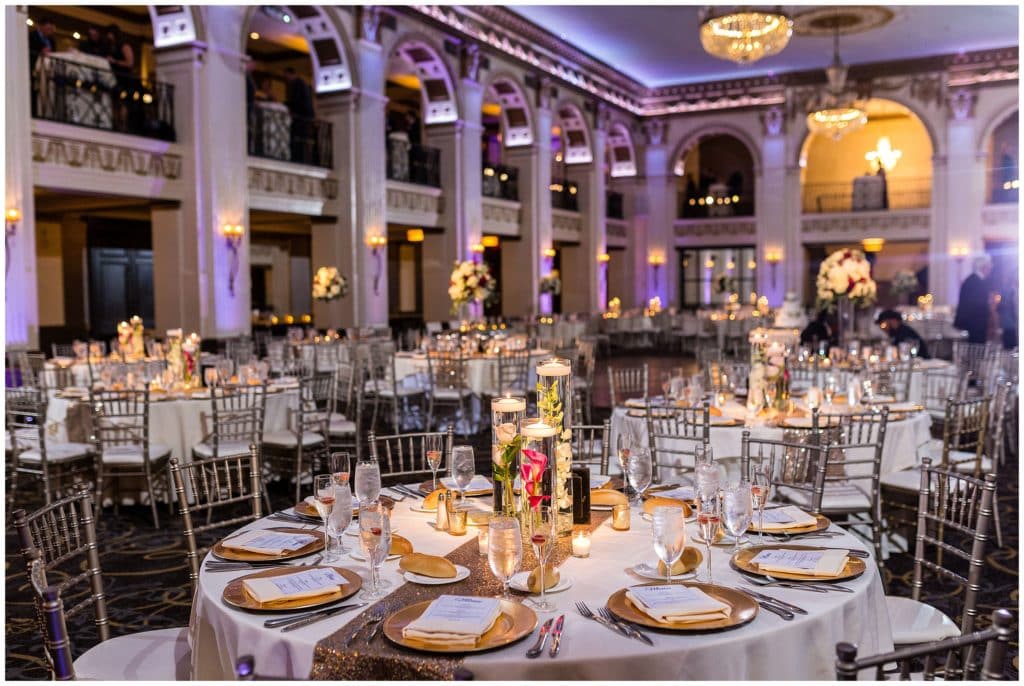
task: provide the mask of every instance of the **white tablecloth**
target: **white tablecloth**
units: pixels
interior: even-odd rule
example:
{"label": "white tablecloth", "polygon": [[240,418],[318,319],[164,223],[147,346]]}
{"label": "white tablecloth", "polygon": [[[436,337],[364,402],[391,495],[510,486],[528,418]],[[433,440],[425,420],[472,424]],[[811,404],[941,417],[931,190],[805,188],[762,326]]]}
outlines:
{"label": "white tablecloth", "polygon": [[[616,532],[605,522],[593,533],[590,559],[569,558],[560,569],[575,582],[569,590],[548,597],[565,620],[561,652],[555,661],[545,656],[534,661],[523,657],[529,642],[525,640],[502,649],[466,657],[464,664],[480,680],[559,679],[670,680],[723,679],[833,680],[836,642],[847,640],[857,644],[864,655],[892,649],[890,626],[880,578],[874,563],[868,560],[868,571],[859,578],[845,583],[856,592],[821,594],[773,588],[769,594],[803,607],[809,612],[789,622],[762,610],[752,622],[736,630],[696,635],[649,632],[655,646],[620,638],[594,621],[582,618],[572,604],[582,600],[592,608],[602,607],[610,595],[619,588],[649,581],[626,570],[641,560],[654,560],[650,526],[633,510],[631,531]],[[257,672],[268,677],[302,679],[309,677],[316,642],[340,629],[368,608],[353,610],[288,633],[262,627],[266,615],[233,610],[220,599],[227,582],[249,572],[211,573],[202,571],[190,621],[193,679],[233,679],[235,661],[241,654],[255,654]],[[410,512],[410,498],[396,505],[391,521],[419,552],[444,555],[471,539],[433,531],[431,515]],[[716,583],[736,587],[741,577],[729,567],[728,549],[711,548],[712,569]],[[383,563],[382,578],[401,585],[397,560]],[[864,549],[862,542],[850,535],[831,540],[828,545]],[[369,571],[366,564],[349,559],[340,563],[368,579]],[[264,528],[273,524],[264,519],[251,527]],[[688,540],[697,532],[694,523],[687,528]],[[346,545],[351,547],[358,539],[346,535]]]}
{"label": "white tablecloth", "polygon": [[[497,395],[499,391],[498,386],[498,360],[496,356],[471,357],[466,360],[466,382],[469,389],[476,395]],[[399,381],[418,374],[426,374],[428,370],[428,362],[424,353],[397,353],[395,359],[395,375]],[[536,375],[535,371],[537,362],[551,355],[549,350],[531,350],[530,355],[527,384],[527,390],[533,389],[536,385]]]}

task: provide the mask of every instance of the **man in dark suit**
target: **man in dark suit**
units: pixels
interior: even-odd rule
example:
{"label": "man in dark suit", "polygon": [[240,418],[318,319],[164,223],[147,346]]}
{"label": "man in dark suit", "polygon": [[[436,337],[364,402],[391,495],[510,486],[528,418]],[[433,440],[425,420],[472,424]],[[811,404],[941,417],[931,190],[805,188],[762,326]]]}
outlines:
{"label": "man in dark suit", "polygon": [[308,163],[315,146],[310,140],[314,112],[311,92],[309,87],[293,68],[289,67],[284,70],[286,81],[286,96],[285,103],[292,117],[291,126],[291,161],[301,163]]}
{"label": "man in dark suit", "polygon": [[905,342],[917,347],[919,357],[925,359],[930,357],[925,341],[913,328],[903,322],[902,316],[899,312],[889,309],[878,314],[876,321],[880,328],[887,333],[892,344],[897,346]]}
{"label": "man in dark suit", "polygon": [[47,55],[55,51],[56,47],[54,35],[56,30],[54,21],[48,18],[39,20],[34,28],[30,29],[29,38],[30,67],[34,68],[36,61],[40,55]]}
{"label": "man in dark suit", "polygon": [[972,343],[985,343],[987,339],[990,310],[990,298],[991,288],[988,278],[992,270],[992,261],[988,255],[983,255],[974,260],[974,272],[962,283],[954,323],[954,327],[968,332],[968,341]]}

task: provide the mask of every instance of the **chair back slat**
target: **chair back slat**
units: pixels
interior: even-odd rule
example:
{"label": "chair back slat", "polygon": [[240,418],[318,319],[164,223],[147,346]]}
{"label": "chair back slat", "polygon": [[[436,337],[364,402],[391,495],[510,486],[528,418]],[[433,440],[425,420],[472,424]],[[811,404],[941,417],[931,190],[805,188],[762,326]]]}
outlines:
{"label": "chair back slat", "polygon": [[573,464],[599,465],[599,474],[608,474],[610,457],[610,420],[605,419],[602,425],[591,425],[573,424],[571,444],[572,448]]}
{"label": "chair back slat", "polygon": [[660,471],[663,468],[674,470],[682,475],[692,474],[695,470],[698,451],[706,449],[710,440],[710,408],[707,402],[698,407],[682,408],[652,407],[648,399],[645,411],[649,448],[651,453],[652,469],[652,482],[658,482],[662,479]]}
{"label": "chair back slat", "polygon": [[612,408],[624,403],[629,398],[641,398],[646,401],[648,397],[649,379],[648,365],[644,363],[643,367],[608,367],[609,390]]}
{"label": "chair back slat", "polygon": [[401,477],[425,475],[432,473],[426,455],[426,441],[428,437],[439,437],[443,440],[441,472],[445,469],[453,446],[453,428],[449,427],[445,432],[421,432],[378,436],[371,432],[368,437],[371,454],[379,463],[382,477]]}
{"label": "chair back slat", "polygon": [[529,390],[528,385],[530,350],[512,350],[502,349],[498,355],[498,375],[496,391],[497,395],[509,394],[514,395],[525,395]]}
{"label": "chair back slat", "polygon": [[25,554],[30,563],[28,568],[30,584],[42,637],[45,656],[52,676],[56,680],[74,680],[75,676],[70,639],[66,623],[66,615],[61,597],[61,587],[47,584],[47,575],[40,551],[30,548]]}

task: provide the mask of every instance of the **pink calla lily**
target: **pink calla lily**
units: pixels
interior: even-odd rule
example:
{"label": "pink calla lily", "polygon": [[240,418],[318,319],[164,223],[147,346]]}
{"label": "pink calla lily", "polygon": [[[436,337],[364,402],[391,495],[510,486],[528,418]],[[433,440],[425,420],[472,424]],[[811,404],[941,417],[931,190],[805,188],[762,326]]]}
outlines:
{"label": "pink calla lily", "polygon": [[530,508],[535,510],[543,501],[551,499],[549,495],[542,495],[542,486],[541,482],[548,458],[545,454],[532,450],[525,449],[521,452],[524,458],[520,465],[520,475]]}

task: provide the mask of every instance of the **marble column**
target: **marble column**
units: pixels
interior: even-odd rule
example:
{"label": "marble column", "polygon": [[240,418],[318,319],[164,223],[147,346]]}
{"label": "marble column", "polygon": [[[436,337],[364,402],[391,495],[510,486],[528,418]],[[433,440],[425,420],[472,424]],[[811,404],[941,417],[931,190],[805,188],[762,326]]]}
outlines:
{"label": "marble column", "polygon": [[27,18],[25,6],[4,7],[6,42],[5,55],[8,78],[5,78],[5,210],[17,210],[17,220],[6,222],[5,343],[8,350],[35,349],[39,344],[39,325],[35,217],[31,145],[31,100]]}
{"label": "marble column", "polygon": [[[674,223],[676,200],[676,186],[674,177],[670,174],[669,153],[666,143],[666,123],[659,120],[649,120],[644,125],[645,145],[641,153],[644,173],[637,204],[634,226],[638,236],[636,243],[631,243],[631,250],[636,279],[635,306],[644,306],[655,296],[660,297],[663,307],[675,306],[679,272],[679,259],[675,248]],[[649,263],[652,256],[665,262],[656,268]]]}
{"label": "marble column", "polygon": [[[788,174],[786,162],[786,139],[777,128],[774,132],[766,130],[761,147],[761,168],[756,170],[755,193],[756,227],[758,263],[757,294],[767,296],[771,307],[779,307],[787,290],[800,293],[803,281],[799,269],[802,259],[799,218],[789,215],[792,177]],[[772,267],[765,258],[769,251],[780,251],[783,257],[782,262]]]}
{"label": "marble column", "polygon": [[604,164],[607,133],[602,127],[594,127],[591,138],[593,161],[585,165],[574,165],[568,168],[568,176],[579,184],[579,204],[582,229],[579,246],[563,246],[561,258],[563,285],[561,298],[563,312],[576,312],[591,313],[599,311],[602,307],[599,289],[597,256],[605,251],[606,231],[606,206]]}

